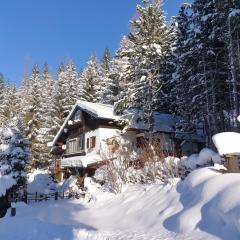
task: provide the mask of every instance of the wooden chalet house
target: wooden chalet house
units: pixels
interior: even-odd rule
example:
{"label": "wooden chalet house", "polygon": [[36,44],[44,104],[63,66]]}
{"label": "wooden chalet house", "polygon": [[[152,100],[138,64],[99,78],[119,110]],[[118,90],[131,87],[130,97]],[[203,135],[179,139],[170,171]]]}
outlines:
{"label": "wooden chalet house", "polygon": [[119,118],[113,114],[113,107],[109,105],[100,104],[81,101],[77,101],[58,132],[53,141],[52,148],[52,153],[55,164],[54,165],[54,171],[60,181],[69,174],[77,174],[82,177],[86,175],[86,174],[91,175],[98,166],[102,163],[101,150],[104,148],[105,140],[119,134],[120,130],[115,121]]}
{"label": "wooden chalet house", "polygon": [[[109,149],[109,145],[117,140],[119,142],[128,142],[133,148],[141,148],[141,142],[149,137],[148,129],[148,125],[141,120],[143,112],[141,110],[133,109],[120,116],[115,115],[114,112],[113,106],[111,105],[81,101],[77,101],[60,129],[54,139],[52,146],[52,153],[54,161],[54,171],[58,179],[61,180],[71,174],[75,174],[83,177],[87,175],[91,176],[98,167],[105,163],[104,158],[106,158],[106,149]],[[154,125],[153,129],[155,138],[159,139],[161,149],[169,153],[176,151],[177,143],[178,140],[175,137],[175,126],[178,120],[177,118],[169,114],[155,112],[153,116],[154,118]],[[118,124],[124,122],[127,124]]]}

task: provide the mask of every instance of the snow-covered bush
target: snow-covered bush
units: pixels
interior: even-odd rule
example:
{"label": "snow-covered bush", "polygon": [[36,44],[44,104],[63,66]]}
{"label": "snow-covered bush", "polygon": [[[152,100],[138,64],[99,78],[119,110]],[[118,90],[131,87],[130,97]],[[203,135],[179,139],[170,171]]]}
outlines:
{"label": "snow-covered bush", "polygon": [[222,162],[222,160],[219,154],[210,149],[206,148],[203,148],[200,152],[199,154],[193,154],[188,157],[185,157],[181,158],[180,164],[181,166],[186,168],[186,170],[190,172],[198,168],[214,165],[214,163],[219,164],[223,163]]}
{"label": "snow-covered bush", "polygon": [[167,182],[171,182],[175,177],[179,177],[178,168],[180,159],[171,156],[167,151],[163,151],[159,145],[159,141],[152,139],[143,142],[141,148],[136,149],[132,147],[132,143],[130,142],[128,147],[126,144],[119,144],[119,148],[114,152],[114,156],[110,154],[102,158],[107,162],[106,166],[101,167],[95,174],[95,178],[100,182],[104,182],[105,187],[112,190],[117,193],[121,192],[123,185],[129,183],[146,183]]}

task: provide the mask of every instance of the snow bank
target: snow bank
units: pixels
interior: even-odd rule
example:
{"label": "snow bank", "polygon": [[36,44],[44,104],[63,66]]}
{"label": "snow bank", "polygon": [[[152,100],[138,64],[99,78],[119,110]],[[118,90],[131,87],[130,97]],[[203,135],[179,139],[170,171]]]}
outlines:
{"label": "snow bank", "polygon": [[72,192],[78,193],[82,192],[77,185],[77,178],[75,178],[72,176],[69,177],[69,178],[64,181],[60,187],[59,186],[60,191],[65,192],[71,191]]}
{"label": "snow bank", "polygon": [[213,141],[220,155],[235,153],[240,153],[240,133],[232,132],[223,132],[221,133],[215,134],[212,138]]}
{"label": "snow bank", "polygon": [[238,240],[240,233],[240,175],[230,173],[224,174],[218,173],[214,167],[208,167],[194,170],[184,181],[180,182],[175,186],[164,184],[131,185],[125,186],[124,190],[121,194],[115,195],[108,193],[101,193],[97,185],[88,177],[85,183],[91,193],[101,196],[93,205],[79,200],[50,201],[19,207],[17,210],[17,215],[13,218],[8,215],[0,221],[0,239],[72,239],[91,240],[96,239],[100,240],[135,239],[147,240],[170,239],[188,240],[193,239],[198,240],[203,239],[214,240],[225,239]]}
{"label": "snow bank", "polygon": [[193,154],[188,157],[183,157],[181,160],[182,165],[183,165],[187,168],[193,170],[200,166],[203,166],[210,165],[213,163],[221,164],[222,162],[220,155],[212,150],[207,148],[203,148],[200,152],[199,154]]}
{"label": "snow bank", "polygon": [[210,168],[202,168],[191,173],[179,187],[179,191],[181,195],[181,199],[182,209],[167,219],[165,221],[164,225],[170,230],[181,232],[191,232],[197,229],[210,233],[222,239],[239,239],[240,229],[240,174],[220,174]]}
{"label": "snow bank", "polygon": [[56,183],[54,183],[52,178],[47,170],[42,170],[36,169],[38,170],[35,170],[31,173],[28,174],[28,184],[27,189],[28,193],[33,193],[37,192],[41,194],[48,193],[56,190]]}

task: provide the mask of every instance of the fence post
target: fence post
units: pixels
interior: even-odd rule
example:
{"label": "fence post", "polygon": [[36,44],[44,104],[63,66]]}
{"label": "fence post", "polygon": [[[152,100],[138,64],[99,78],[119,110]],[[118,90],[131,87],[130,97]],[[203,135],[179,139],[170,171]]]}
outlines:
{"label": "fence post", "polygon": [[58,200],[58,192],[55,192],[55,200]]}
{"label": "fence post", "polygon": [[27,192],[25,192],[23,197],[23,201],[27,204],[28,204],[28,197]]}
{"label": "fence post", "polygon": [[11,216],[15,216],[16,214],[16,204],[15,203],[11,203]]}
{"label": "fence post", "polygon": [[35,198],[35,202],[37,202],[37,193],[36,191]]}

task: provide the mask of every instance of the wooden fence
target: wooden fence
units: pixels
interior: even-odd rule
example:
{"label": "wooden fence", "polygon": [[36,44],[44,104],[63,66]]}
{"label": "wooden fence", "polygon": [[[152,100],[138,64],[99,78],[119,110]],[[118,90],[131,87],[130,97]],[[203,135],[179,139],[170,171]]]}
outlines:
{"label": "wooden fence", "polygon": [[9,203],[13,202],[17,202],[22,201],[28,204],[30,204],[34,202],[46,201],[52,199],[56,200],[63,199],[76,199],[83,198],[85,197],[85,193],[80,193],[82,194],[71,192],[55,192],[44,194],[36,192],[37,193],[26,193],[22,196],[11,194],[8,195],[8,201]]}

